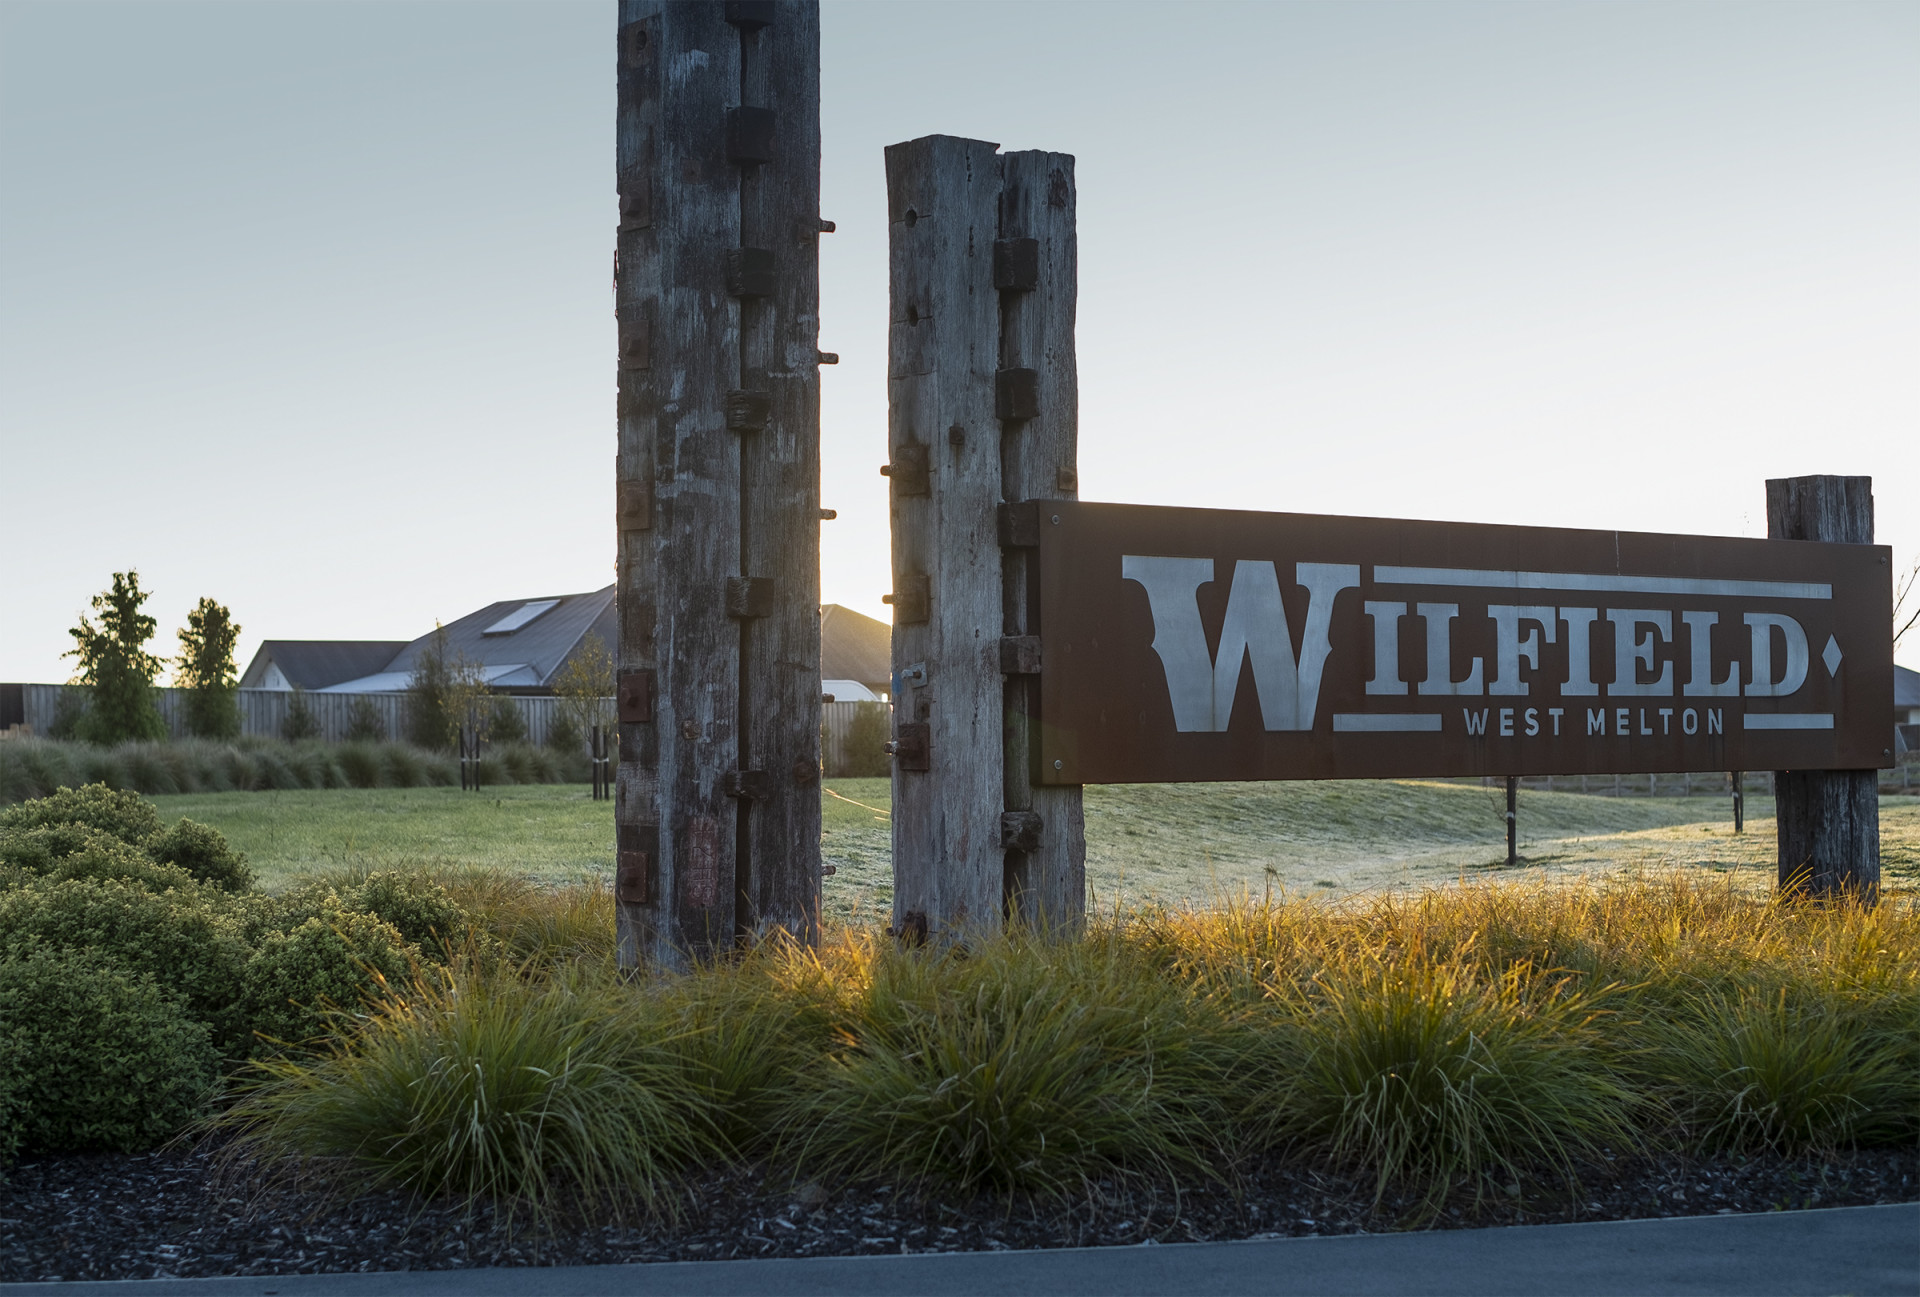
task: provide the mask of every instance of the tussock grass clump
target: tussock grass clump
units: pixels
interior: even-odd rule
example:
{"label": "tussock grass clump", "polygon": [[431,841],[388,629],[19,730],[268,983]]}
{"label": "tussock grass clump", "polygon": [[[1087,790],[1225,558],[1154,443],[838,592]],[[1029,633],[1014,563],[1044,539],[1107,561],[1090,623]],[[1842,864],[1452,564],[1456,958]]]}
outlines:
{"label": "tussock grass clump", "polygon": [[944,954],[888,951],[868,957],[862,989],[839,1016],[825,1066],[803,1073],[787,1123],[795,1132],[791,1149],[800,1162],[845,1174],[880,1174],[969,1191],[988,1189],[1065,1194],[1103,1176],[1132,1171],[1211,1174],[1224,1109],[1221,1083],[1231,1071],[1224,1019],[1206,1000],[1148,968],[1118,932],[1076,943],[1052,946],[1020,934]]}
{"label": "tussock grass clump", "polygon": [[669,1177],[695,1160],[721,1154],[701,1086],[689,1084],[682,1058],[673,1047],[674,1022],[610,978],[574,975],[542,983],[509,973],[488,976],[470,972],[416,983],[409,994],[388,999],[347,1030],[323,1057],[269,1059],[256,1067],[256,1080],[218,1124],[236,1133],[228,1157],[257,1157],[331,1178],[348,1192],[378,1187],[499,1204],[508,1215],[523,1207],[542,1220],[567,1203],[649,1208],[664,1204]]}
{"label": "tussock grass clump", "polygon": [[[612,899],[601,882],[555,889],[492,871],[435,873],[432,886],[386,877],[390,906],[443,895],[494,943],[460,972],[336,1025],[322,1054],[265,1060],[231,1119],[244,1149],[293,1164],[333,1166],[344,1184],[388,1184],[525,1206],[539,1219],[598,1194],[656,1210],[669,1204],[680,1168],[716,1158],[829,1182],[874,1177],[944,1194],[1079,1195],[1121,1178],[1177,1183],[1232,1175],[1256,1158],[1281,1158],[1360,1178],[1379,1196],[1415,1201],[1414,1219],[1516,1182],[1575,1177],[1590,1158],[1623,1151],[1814,1150],[1910,1141],[1920,1134],[1920,909],[1896,892],[1872,908],[1781,900],[1683,877],[1636,877],[1563,885],[1489,884],[1331,902],[1281,896],[1096,916],[1082,937],[1050,942],[1020,931],[945,948],[903,949],[870,929],[830,926],[817,950],[776,938],[690,973],[624,982],[612,973]],[[343,898],[372,876],[333,879]]]}

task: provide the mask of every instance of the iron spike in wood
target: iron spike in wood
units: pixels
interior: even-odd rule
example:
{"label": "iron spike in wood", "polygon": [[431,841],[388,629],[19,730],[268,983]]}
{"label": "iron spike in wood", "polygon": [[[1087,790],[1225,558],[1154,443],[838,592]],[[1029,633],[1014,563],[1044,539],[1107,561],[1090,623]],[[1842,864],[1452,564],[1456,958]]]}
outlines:
{"label": "iron spike in wood", "polygon": [[625,481],[618,484],[617,499],[618,527],[622,531],[641,531],[650,530],[652,525],[652,491],[649,483],[638,481]]}
{"label": "iron spike in wood", "polygon": [[766,427],[770,410],[770,397],[768,392],[739,389],[732,389],[727,393],[725,405],[726,427],[735,433],[758,432]]}
{"label": "iron spike in wood", "polygon": [[619,322],[619,345],[620,367],[624,369],[649,369],[651,365],[650,324],[647,314],[643,310],[635,312],[632,319],[621,318]]}
{"label": "iron spike in wood", "polygon": [[836,224],[833,220],[821,219],[818,224],[820,233],[832,233],[836,231]]}
{"label": "iron spike in wood", "polygon": [[1041,516],[1038,503],[1030,501],[1003,503],[998,506],[998,521],[999,543],[1002,548],[1037,548],[1040,543]]}
{"label": "iron spike in wood", "polygon": [[744,31],[756,31],[773,25],[776,17],[776,0],[725,0],[724,18],[726,22]]}
{"label": "iron spike in wood", "polygon": [[1000,818],[1001,842],[1003,849],[1011,851],[1032,852],[1040,847],[1044,825],[1041,815],[1029,810],[1017,810],[1003,813]]}
{"label": "iron spike in wood", "polygon": [[762,577],[729,577],[726,583],[725,599],[727,616],[739,619],[752,619],[766,617],[776,611],[776,585],[771,579]]}
{"label": "iron spike in wood", "polygon": [[837,510],[830,508],[820,508],[818,512],[821,521],[831,521],[837,519]]}
{"label": "iron spike in wood", "polygon": [[770,796],[773,791],[772,777],[768,772],[761,770],[736,770],[723,773],[721,792],[726,796],[737,799],[762,800]]}
{"label": "iron spike in wood", "polygon": [[838,353],[819,351],[816,357],[816,363],[822,365],[837,365],[840,359]]}
{"label": "iron spike in wood", "polygon": [[741,106],[727,111],[726,132],[728,159],[735,166],[756,166],[774,161],[775,154],[775,114],[773,110],[761,107]]}
{"label": "iron spike in wood", "polygon": [[923,722],[900,722],[896,728],[896,738],[889,747],[896,767],[902,771],[927,772],[930,768],[930,724]]}
{"label": "iron spike in wood", "polygon": [[1070,467],[1062,466],[1056,469],[1056,488],[1062,492],[1076,492],[1078,488],[1077,470]]}
{"label": "iron spike in wood", "polygon": [[1036,238],[995,239],[993,253],[993,271],[994,287],[1001,292],[1031,292],[1038,288],[1039,280],[1039,244]]}
{"label": "iron spike in wood", "polygon": [[621,672],[617,686],[617,706],[618,720],[623,723],[651,723],[654,718],[655,672],[651,670]]}
{"label": "iron spike in wood", "polygon": [[930,495],[930,465],[928,448],[924,443],[908,441],[895,448],[893,462],[882,467],[881,473],[891,480],[896,497],[916,497]]}
{"label": "iron spike in wood", "polygon": [[930,603],[930,578],[924,574],[905,574],[898,583],[902,588],[882,597],[882,602],[894,608],[896,621],[902,624],[919,624],[929,621]]}
{"label": "iron spike in wood", "polygon": [[1003,421],[1023,421],[1035,418],[1039,414],[1038,396],[1039,384],[1037,371],[1029,368],[1000,369],[996,374],[995,385],[996,416]]}
{"label": "iron spike in wood", "polygon": [[737,298],[761,298],[771,296],[777,287],[775,254],[769,249],[744,247],[727,251],[725,262],[725,278],[728,294]]}
{"label": "iron spike in wood", "polygon": [[1032,635],[1002,637],[999,641],[999,660],[1001,673],[1011,675],[1038,675],[1041,671],[1041,637]]}

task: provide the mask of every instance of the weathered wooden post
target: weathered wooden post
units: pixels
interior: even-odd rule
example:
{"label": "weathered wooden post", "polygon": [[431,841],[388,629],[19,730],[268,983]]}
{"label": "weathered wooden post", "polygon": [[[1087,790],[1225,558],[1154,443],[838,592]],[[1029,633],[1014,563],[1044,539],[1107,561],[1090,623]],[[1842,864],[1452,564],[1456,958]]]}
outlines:
{"label": "weathered wooden post", "polygon": [[816,0],[622,0],[620,7],[617,153],[620,212],[615,292],[619,329],[619,767],[616,788],[618,926],[622,964],[676,968],[776,925],[809,937],[817,925],[819,816],[817,240],[819,236],[818,13]]}
{"label": "weathered wooden post", "polygon": [[[1880,867],[1879,855],[1877,769],[1851,770],[1784,770],[1775,772],[1778,872],[1779,887],[1817,895],[1856,894],[1869,902],[1877,895]],[[1874,527],[1871,477],[1818,476],[1767,480],[1768,538],[1872,544]]]}
{"label": "weathered wooden post", "polygon": [[992,143],[933,135],[886,150],[891,258],[889,474],[892,498],[894,739],[893,786],[894,931],[910,939],[998,928],[1009,910],[1065,929],[1077,925],[1084,911],[1084,834],[1079,787],[1034,788],[1029,740],[1043,660],[1031,569],[1032,513],[1012,507],[1033,499],[1071,498],[1076,489],[1077,383],[1073,339],[1077,262],[1072,158],[1041,151],[1000,156]]}

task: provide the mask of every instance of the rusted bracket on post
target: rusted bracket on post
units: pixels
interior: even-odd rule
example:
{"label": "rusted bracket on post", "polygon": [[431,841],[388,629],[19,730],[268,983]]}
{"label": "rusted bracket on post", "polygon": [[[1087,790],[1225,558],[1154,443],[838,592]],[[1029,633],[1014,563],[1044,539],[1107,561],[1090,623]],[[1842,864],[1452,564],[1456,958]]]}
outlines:
{"label": "rusted bracket on post", "polygon": [[1011,238],[995,240],[993,272],[994,287],[1001,292],[1030,292],[1037,289],[1039,281],[1039,241],[1034,238]]}
{"label": "rusted bracket on post", "polygon": [[738,770],[725,772],[722,779],[722,794],[731,798],[753,800],[763,800],[772,794],[772,778],[768,772],[761,770]]}
{"label": "rusted bracket on post", "polygon": [[896,738],[888,747],[898,768],[904,771],[927,772],[930,768],[930,725],[923,722],[901,722],[896,727]]}
{"label": "rusted bracket on post", "polygon": [[655,672],[651,670],[621,672],[617,686],[617,717],[620,723],[652,723],[654,716],[654,700],[656,684]]}
{"label": "rusted bracket on post", "polygon": [[929,449],[925,443],[907,440],[894,448],[892,462],[881,467],[881,474],[891,480],[895,497],[922,497],[930,495],[931,485]]}
{"label": "rusted bracket on post", "polygon": [[652,871],[658,845],[658,827],[654,825],[637,825],[619,824],[616,829],[616,871],[615,888],[616,900],[623,904],[647,904],[653,891]]}
{"label": "rusted bracket on post", "polygon": [[1002,637],[999,641],[999,670],[1006,675],[1038,675],[1041,671],[1041,637],[1034,635]]}
{"label": "rusted bracket on post", "polygon": [[770,414],[770,395],[767,391],[736,389],[730,389],[727,394],[725,404],[726,427],[736,433],[756,432],[764,430]]}
{"label": "rusted bracket on post", "polygon": [[725,281],[728,294],[736,298],[762,298],[772,296],[777,288],[776,258],[772,250],[755,247],[743,247],[728,250],[725,255]]}
{"label": "rusted bracket on post", "polygon": [[1039,410],[1039,371],[1028,368],[1010,368],[997,371],[995,382],[996,417],[1004,421],[1026,421],[1037,417]]}
{"label": "rusted bracket on post", "polygon": [[728,158],[730,163],[744,167],[761,165],[774,160],[775,113],[768,108],[742,106],[728,109],[726,125]]}
{"label": "rusted bracket on post", "polygon": [[642,481],[622,481],[617,486],[617,516],[618,526],[621,531],[643,531],[651,529],[653,494],[650,483]]}
{"label": "rusted bracket on post", "polygon": [[1017,810],[1002,813],[1000,821],[1002,848],[1009,851],[1032,852],[1041,846],[1044,825],[1041,815],[1029,810]]}
{"label": "rusted bracket on post", "polygon": [[776,584],[768,577],[729,577],[726,582],[725,599],[727,616],[738,619],[755,619],[769,616],[774,612],[776,604]]}
{"label": "rusted bracket on post", "polygon": [[914,624],[927,622],[930,614],[930,578],[924,574],[908,574],[901,579],[900,584],[902,588],[882,597],[882,602],[894,608],[897,621],[904,624]]}

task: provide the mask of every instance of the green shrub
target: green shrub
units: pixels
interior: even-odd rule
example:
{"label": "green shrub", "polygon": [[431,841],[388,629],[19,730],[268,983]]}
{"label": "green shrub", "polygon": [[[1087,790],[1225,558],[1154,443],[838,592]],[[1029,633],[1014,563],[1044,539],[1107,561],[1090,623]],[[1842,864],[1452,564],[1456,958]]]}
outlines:
{"label": "green shrub", "polygon": [[220,1061],[207,1027],[152,978],[88,952],[36,947],[0,955],[0,1096],[0,1152],[10,1145],[37,1152],[140,1151],[170,1136],[202,1112],[215,1092]]}
{"label": "green shrub", "polygon": [[488,724],[488,736],[491,742],[499,744],[520,744],[526,742],[527,730],[524,714],[518,704],[510,697],[501,697],[494,700]]}
{"label": "green shrub", "polygon": [[471,917],[456,903],[446,889],[425,875],[387,871],[372,873],[342,898],[346,909],[371,914],[393,926],[404,941],[417,945],[427,957],[446,964],[463,947],[473,926]]}
{"label": "green shrub", "polygon": [[23,830],[0,830],[0,867],[6,868],[10,886],[22,886],[30,879],[110,879],[141,883],[156,891],[178,888],[194,889],[196,879],[176,864],[156,862],[148,852],[81,824],[54,824]]}
{"label": "green shrub", "polygon": [[343,1176],[350,1191],[377,1187],[501,1203],[508,1218],[523,1204],[540,1217],[567,1205],[658,1206],[672,1172],[718,1153],[700,1088],[685,1075],[666,1028],[629,985],[585,978],[536,985],[510,975],[424,986],[375,1008],[359,1033],[337,1039],[322,1055],[274,1058],[255,1065],[258,1079],[220,1123],[237,1133],[232,1155],[306,1161]]}
{"label": "green shrub", "polygon": [[350,742],[371,743],[381,742],[390,738],[385,720],[376,704],[366,695],[355,696],[349,707],[345,738]]}
{"label": "green shrub", "polygon": [[145,851],[157,861],[185,869],[196,880],[229,892],[242,892],[252,887],[254,876],[243,855],[230,847],[223,835],[209,826],[182,818],[171,828],[162,831],[146,842]]}
{"label": "green shrub", "polygon": [[587,739],[577,722],[566,711],[556,711],[548,724],[545,739],[545,746],[554,751],[569,755],[576,755],[586,747]]}
{"label": "green shrub", "polygon": [[335,908],[304,920],[289,931],[268,932],[245,967],[243,1006],[256,1037],[255,1053],[309,1044],[326,1035],[336,1014],[358,1012],[369,1000],[406,986],[419,952],[405,943],[393,926],[374,916]]}
{"label": "green shrub", "polygon": [[88,953],[131,971],[150,975],[162,988],[183,998],[190,1015],[211,1027],[215,1044],[232,1054],[244,1055],[249,1038],[241,991],[249,952],[227,915],[207,903],[207,893],[198,887],[156,893],[139,884],[111,879],[47,879],[0,894],[0,951],[20,952],[35,946]]}
{"label": "green shrub", "polygon": [[280,727],[280,737],[289,742],[297,742],[318,738],[322,728],[307,702],[306,691],[297,685],[292,691]]}
{"label": "green shrub", "polygon": [[90,783],[80,788],[62,788],[43,797],[0,812],[0,830],[58,824],[84,825],[134,845],[141,844],[160,829],[159,817],[153,806],[137,793],[113,790],[101,783]]}
{"label": "green shrub", "polygon": [[885,703],[864,702],[857,704],[841,753],[842,769],[831,773],[839,777],[885,777],[890,769],[887,748],[891,725],[891,711]]}

